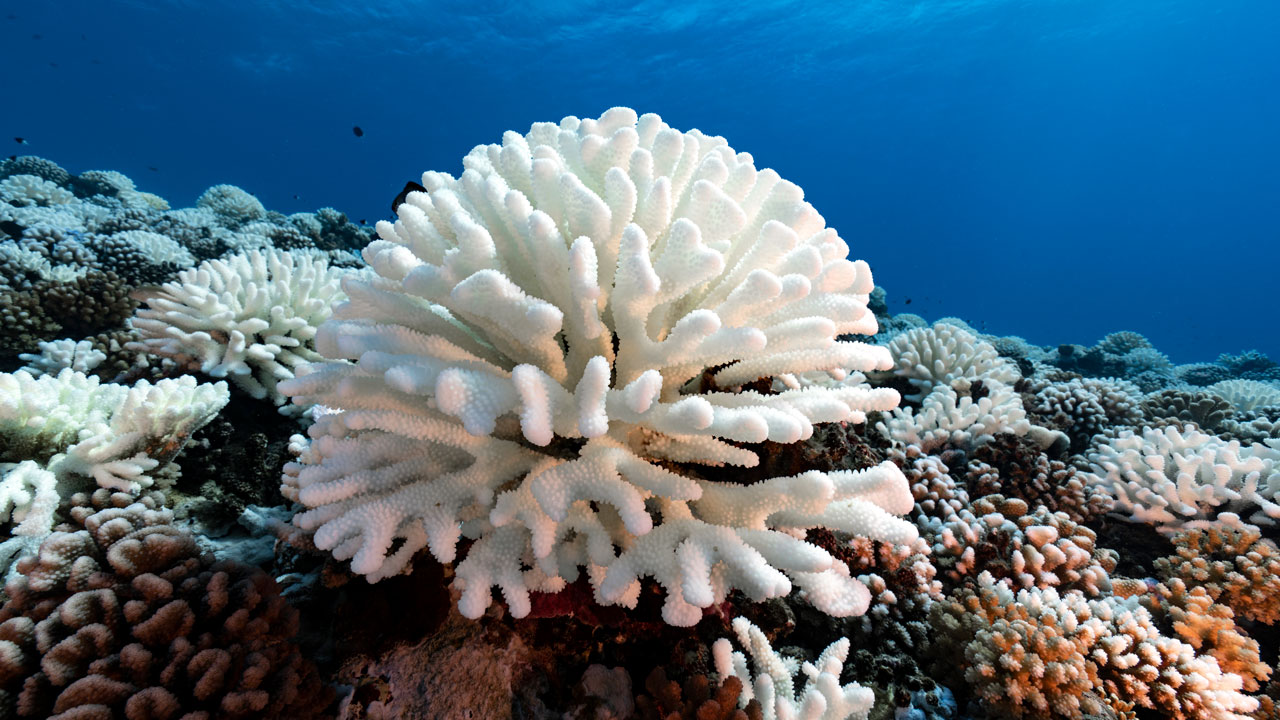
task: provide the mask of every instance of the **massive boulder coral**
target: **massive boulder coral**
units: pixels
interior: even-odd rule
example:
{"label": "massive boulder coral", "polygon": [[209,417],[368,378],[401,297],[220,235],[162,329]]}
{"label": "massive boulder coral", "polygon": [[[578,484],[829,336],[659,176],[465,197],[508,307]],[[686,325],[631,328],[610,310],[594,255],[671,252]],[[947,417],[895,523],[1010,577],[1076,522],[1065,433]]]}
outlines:
{"label": "massive boulder coral", "polygon": [[[298,403],[321,405],[307,446],[299,439],[300,462],[287,466],[283,492],[305,505],[294,524],[314,533],[314,542],[374,581],[400,572],[423,546],[442,562],[455,562],[461,537],[475,539],[456,571],[463,614],[480,616],[498,585],[516,617],[530,612],[529,590],[557,591],[586,571],[599,603],[635,605],[643,576],[654,576],[667,592],[663,616],[671,624],[690,625],[735,587],[756,600],[787,595],[795,582],[814,605],[833,615],[860,614],[870,593],[830,554],[793,536],[800,529],[821,526],[896,542],[914,540],[914,526],[893,516],[912,509],[902,472],[889,463],[861,471],[811,472],[744,485],[701,479],[692,465],[758,465],[751,443],[803,441],[820,422],[865,421],[865,412],[895,407],[897,392],[866,388],[861,372],[891,368],[885,349],[836,339],[840,334],[873,334],[878,325],[866,306],[873,283],[867,263],[847,259],[848,247],[793,185],[715,137],[672,129],[655,116],[616,107],[599,118],[535,124],[527,135],[507,132],[501,145],[478,146],[466,157],[461,178],[429,171],[398,209],[397,223],[382,222],[364,255],[377,276],[348,276],[342,283],[349,298],[319,330],[316,348],[331,360],[278,386]],[[797,387],[775,390],[769,380],[788,373]]]}

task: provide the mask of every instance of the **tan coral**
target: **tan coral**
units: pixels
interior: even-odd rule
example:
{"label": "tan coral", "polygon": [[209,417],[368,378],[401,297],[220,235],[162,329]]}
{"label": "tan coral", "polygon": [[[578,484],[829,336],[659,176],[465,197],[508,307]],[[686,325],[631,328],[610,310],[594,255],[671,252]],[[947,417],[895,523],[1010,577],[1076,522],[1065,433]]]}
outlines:
{"label": "tan coral", "polygon": [[1204,588],[1211,600],[1228,605],[1238,616],[1270,625],[1280,619],[1280,550],[1273,541],[1263,539],[1259,527],[1241,522],[1234,514],[1224,513],[1217,523],[1180,532],[1173,539],[1177,554],[1155,560],[1155,568],[1160,577],[1166,580],[1177,578]]}
{"label": "tan coral", "polygon": [[1258,690],[1271,674],[1271,668],[1260,659],[1258,642],[1247,636],[1236,626],[1231,608],[1214,602],[1204,587],[1197,586],[1189,589],[1181,579],[1176,578],[1169,582],[1156,585],[1155,592],[1143,597],[1143,605],[1155,615],[1165,615],[1171,624],[1175,634],[1198,651],[1214,657],[1223,670],[1240,676],[1244,682],[1244,689],[1251,692]]}
{"label": "tan coral", "polygon": [[938,659],[938,671],[970,684],[990,710],[1008,717],[1077,718],[1131,702],[1172,720],[1244,720],[1260,706],[1258,700],[1242,693],[1243,678],[1223,671],[1213,657],[1199,654],[1182,640],[1161,635],[1150,613],[1135,598],[1119,599],[1111,596],[1089,601],[1079,590],[1060,593],[1053,588],[1030,588],[1014,592],[984,571],[975,587],[965,587],[947,600],[934,605],[931,620],[936,632],[931,654]]}

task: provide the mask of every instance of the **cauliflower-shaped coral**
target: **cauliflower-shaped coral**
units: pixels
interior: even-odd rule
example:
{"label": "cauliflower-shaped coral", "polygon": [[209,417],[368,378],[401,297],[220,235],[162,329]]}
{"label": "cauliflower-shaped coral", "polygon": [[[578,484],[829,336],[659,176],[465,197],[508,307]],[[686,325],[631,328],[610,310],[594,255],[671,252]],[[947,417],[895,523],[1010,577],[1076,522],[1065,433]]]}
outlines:
{"label": "cauliflower-shaped coral", "polygon": [[330,316],[332,302],[344,299],[338,283],[344,271],[330,267],[320,255],[302,251],[257,250],[207,262],[179,273],[179,278],[144,296],[148,307],[140,308],[131,322],[140,339],[129,348],[173,359],[180,364],[215,377],[226,377],[257,399],[270,397],[279,406],[286,401],[276,390],[277,382],[294,376],[295,367],[322,358],[310,347],[318,325]]}
{"label": "cauliflower-shaped coral", "polygon": [[1238,411],[1248,411],[1259,407],[1271,405],[1280,405],[1280,387],[1269,383],[1256,380],[1236,379],[1221,381],[1208,386],[1206,390],[1228,401]]}
{"label": "cauliflower-shaped coral", "polygon": [[971,383],[978,380],[991,381],[1011,385],[1022,377],[1016,365],[1000,356],[992,345],[980,339],[970,331],[955,324],[940,321],[931,327],[919,328],[898,334],[888,343],[889,350],[896,363],[895,374],[905,377],[919,391],[913,399],[920,400],[939,385],[949,385],[960,391],[967,391]]}
{"label": "cauliflower-shaped coral", "polygon": [[1234,513],[1222,513],[1212,525],[1181,531],[1172,538],[1176,551],[1175,555],[1157,559],[1154,564],[1156,571],[1165,581],[1184,580],[1204,590],[1213,601],[1219,601],[1228,606],[1238,615],[1251,620],[1269,624],[1280,621],[1280,551],[1274,542],[1262,538],[1260,528],[1241,522]]}
{"label": "cauliflower-shaped coral", "polygon": [[48,374],[57,374],[67,368],[80,373],[88,373],[104,361],[107,357],[105,353],[95,348],[92,340],[83,340],[62,339],[51,341],[42,341],[38,343],[39,353],[21,353],[18,358],[29,363],[24,369],[33,376]]}
{"label": "cauliflower-shaped coral", "polygon": [[1144,393],[1133,383],[1115,378],[1076,378],[1066,382],[1038,383],[1030,388],[1036,392],[1034,399],[1027,409],[1034,417],[1044,418],[1045,422],[1062,430],[1070,436],[1075,449],[1083,450],[1092,436],[1114,426],[1131,425],[1141,418],[1140,404]]}
{"label": "cauliflower-shaped coral", "polygon": [[265,217],[266,213],[265,207],[255,196],[236,186],[227,184],[209,187],[197,200],[196,208],[210,210],[231,226],[235,226]]}
{"label": "cauliflower-shaped coral", "polygon": [[75,196],[55,183],[33,175],[13,175],[0,181],[0,201],[16,206],[41,206],[62,205],[76,202]]}
{"label": "cauliflower-shaped coral", "polygon": [[21,575],[6,583],[7,602],[0,606],[0,715],[21,718],[216,718],[224,720],[263,718],[319,718],[331,696],[291,638],[297,629],[297,614],[280,595],[274,581],[260,569],[230,561],[216,563],[201,553],[194,537],[172,525],[173,513],[158,507],[154,497],[140,498],[98,490],[92,507],[84,496],[77,497],[71,512],[75,520],[46,539],[36,555],[20,562]]}
{"label": "cauliflower-shaped coral", "polygon": [[984,394],[978,398],[968,395],[961,396],[950,385],[939,385],[927,395],[919,411],[909,407],[895,409],[890,415],[876,425],[878,431],[890,440],[903,445],[917,445],[929,453],[946,444],[967,448],[991,441],[999,433],[1011,433],[1020,437],[1028,434],[1033,428],[1027,419],[1020,395],[1008,386],[994,381],[983,385]]}
{"label": "cauliflower-shaped coral", "polygon": [[[743,485],[678,473],[675,463],[756,466],[755,442],[791,443],[810,437],[814,423],[865,420],[865,412],[896,406],[897,392],[867,389],[859,372],[891,367],[885,349],[835,339],[843,333],[871,334],[878,326],[866,305],[873,283],[866,263],[847,259],[848,247],[792,185],[728,147],[723,138],[671,129],[657,117],[615,107],[599,119],[535,124],[528,135],[508,132],[502,145],[478,146],[466,158],[461,179],[430,171],[398,209],[399,221],[378,223],[379,238],[363,251],[376,276],[350,276],[343,284],[348,296],[317,335],[317,350],[333,360],[279,386],[297,401],[326,407],[309,432],[314,441],[287,470],[284,492],[309,508],[294,519],[299,528],[315,531],[315,543],[374,580],[400,572],[424,545],[442,562],[454,562],[460,536],[477,539],[456,571],[465,615],[478,617],[498,584],[517,617],[529,611],[528,590],[559,590],[585,567],[600,603],[633,605],[643,576],[653,576],[667,589],[667,622],[690,625],[733,587],[758,600],[786,595],[794,583],[822,610],[843,616],[865,611],[870,595],[833,556],[783,531],[822,526],[902,542],[915,537],[913,526],[892,516],[912,508],[904,477],[890,464],[859,472],[810,472]],[[769,378],[822,371],[839,381],[770,392]],[[741,388],[761,380],[765,391]]]}

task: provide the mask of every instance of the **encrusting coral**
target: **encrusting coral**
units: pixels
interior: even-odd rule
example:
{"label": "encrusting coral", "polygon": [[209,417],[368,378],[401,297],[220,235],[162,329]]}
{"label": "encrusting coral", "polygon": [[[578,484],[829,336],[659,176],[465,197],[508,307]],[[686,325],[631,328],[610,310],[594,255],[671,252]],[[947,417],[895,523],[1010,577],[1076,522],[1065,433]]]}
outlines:
{"label": "encrusting coral", "polygon": [[[866,388],[860,371],[890,368],[885,348],[836,340],[838,334],[874,334],[877,322],[866,306],[873,283],[866,263],[847,260],[848,247],[804,199],[799,188],[730,149],[723,138],[671,129],[657,117],[615,107],[600,118],[535,124],[527,136],[508,131],[501,145],[478,146],[466,157],[461,178],[428,171],[421,192],[411,192],[363,255],[377,276],[347,278],[347,296],[317,335],[317,350],[332,360],[279,385],[296,402],[324,406],[286,474],[284,492],[307,507],[294,522],[372,581],[401,572],[414,553],[425,546],[442,562],[454,562],[461,537],[476,539],[456,569],[463,613],[475,618],[491,603],[490,587],[499,585],[517,618],[529,612],[529,590],[559,591],[585,568],[599,603],[633,605],[646,575],[666,588],[665,620],[688,626],[735,587],[756,601],[788,594],[796,583],[811,603],[834,615],[863,613],[870,595],[832,556],[786,531],[821,526],[903,543],[915,537],[912,524],[892,517],[912,507],[905,480],[892,463],[858,471],[810,472],[745,485],[700,480],[690,464],[753,466],[760,462],[750,443],[794,443],[812,435],[815,423],[865,420],[865,412],[896,406],[897,392]],[[798,387],[760,391],[739,387],[783,375]]]}

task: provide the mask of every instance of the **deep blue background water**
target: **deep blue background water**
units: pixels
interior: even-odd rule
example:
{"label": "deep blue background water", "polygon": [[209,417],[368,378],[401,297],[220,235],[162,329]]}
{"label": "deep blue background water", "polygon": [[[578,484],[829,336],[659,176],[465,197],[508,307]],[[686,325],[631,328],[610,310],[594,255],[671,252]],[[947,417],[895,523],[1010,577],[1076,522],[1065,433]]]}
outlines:
{"label": "deep blue background water", "polygon": [[1280,360],[1276,314],[1280,301],[1280,3],[1275,0],[896,0],[818,3],[785,1],[616,2],[362,2],[0,1],[0,137],[25,136],[31,144],[4,152],[43,155],[73,170],[118,169],[178,206],[191,205],[206,186],[229,181],[250,190],[272,209],[290,212],[330,205],[371,222],[383,217],[403,183],[429,168],[459,174],[462,157],[473,145],[499,141],[502,132],[569,115],[593,116],[616,104],[658,113],[674,127],[718,134],[799,185],[889,291],[891,309],[963,317],[979,327],[1044,343],[1091,343],[1110,330],[1137,329],[1179,363],[1255,347]]}

